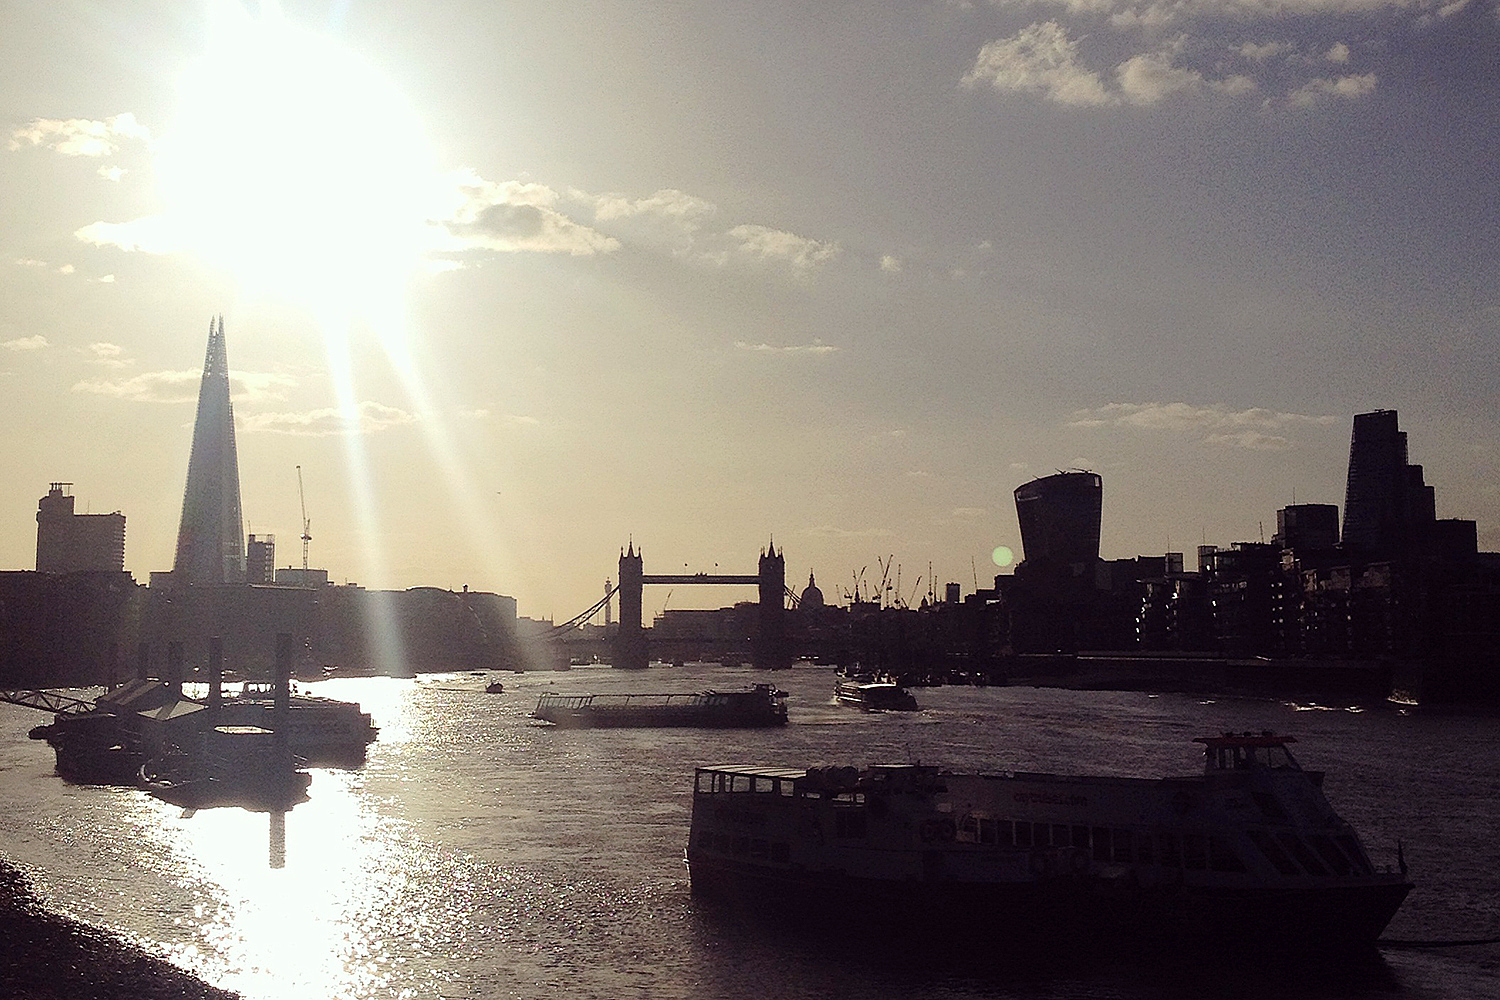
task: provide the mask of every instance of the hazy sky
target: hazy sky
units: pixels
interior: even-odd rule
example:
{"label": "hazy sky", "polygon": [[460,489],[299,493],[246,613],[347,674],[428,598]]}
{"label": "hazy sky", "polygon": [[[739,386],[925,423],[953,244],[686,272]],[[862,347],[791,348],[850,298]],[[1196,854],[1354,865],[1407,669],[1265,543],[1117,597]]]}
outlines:
{"label": "hazy sky", "polygon": [[[468,586],[515,595],[525,616],[567,618],[597,599],[627,540],[644,550],[646,572],[748,572],[773,536],[798,586],[812,569],[831,599],[893,557],[908,600],[947,580],[988,582],[995,546],[1020,548],[1011,490],[1031,477],[1080,466],[1103,475],[1106,558],[1270,537],[1277,508],[1295,501],[1340,504],[1352,413],[1393,406],[1437,494],[1439,515],[1478,519],[1482,548],[1500,549],[1500,166],[1500,19],[1495,0],[1185,0],[597,2],[308,2],[5,0],[0,10],[0,405],[4,411],[0,568],[34,567],[36,503],[52,480],[73,481],[79,511],[126,513],[128,570],[170,569],[209,317],[225,314],[248,529],[278,536],[278,566],[301,564],[296,465],[305,477],[313,565],[368,586]],[[646,608],[716,606],[754,594],[651,590]]]}

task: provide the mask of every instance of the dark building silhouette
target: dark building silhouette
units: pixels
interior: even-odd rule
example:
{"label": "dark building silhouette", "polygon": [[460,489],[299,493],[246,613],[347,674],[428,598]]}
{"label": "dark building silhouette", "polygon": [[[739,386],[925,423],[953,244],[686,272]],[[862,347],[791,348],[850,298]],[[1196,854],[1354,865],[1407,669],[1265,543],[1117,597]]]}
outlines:
{"label": "dark building silhouette", "polygon": [[1017,488],[1014,493],[1025,561],[1047,562],[1070,567],[1090,567],[1099,557],[1102,504],[1102,481],[1097,474],[1085,471],[1069,471],[1033,480]]}
{"label": "dark building silhouette", "polygon": [[1277,531],[1272,543],[1281,549],[1331,549],[1339,543],[1338,507],[1331,504],[1296,504],[1277,510]]}
{"label": "dark building silhouette", "polygon": [[118,511],[107,514],[75,514],[75,497],[68,492],[71,483],[55,482],[50,484],[48,494],[38,501],[36,571],[40,573],[107,572],[124,572],[125,516]]}
{"label": "dark building silhouette", "polygon": [[245,565],[240,488],[223,321],[222,315],[211,325],[200,389],[173,572],[174,585],[244,583]]}
{"label": "dark building silhouette", "polygon": [[1397,413],[1393,410],[1378,410],[1354,416],[1346,491],[1343,543],[1350,551],[1373,557],[1398,557],[1408,553],[1435,519],[1434,489],[1424,483],[1422,466],[1408,464],[1407,435],[1399,430]]}

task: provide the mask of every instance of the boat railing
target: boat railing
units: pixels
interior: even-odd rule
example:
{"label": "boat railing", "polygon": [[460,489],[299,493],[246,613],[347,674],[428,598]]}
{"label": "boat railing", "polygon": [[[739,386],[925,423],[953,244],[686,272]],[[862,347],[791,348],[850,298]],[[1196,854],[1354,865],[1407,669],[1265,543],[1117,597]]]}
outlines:
{"label": "boat railing", "polygon": [[715,698],[724,699],[726,695],[710,693],[679,693],[675,694],[602,694],[574,695],[542,694],[537,709],[592,710],[621,710],[657,707],[710,704]]}

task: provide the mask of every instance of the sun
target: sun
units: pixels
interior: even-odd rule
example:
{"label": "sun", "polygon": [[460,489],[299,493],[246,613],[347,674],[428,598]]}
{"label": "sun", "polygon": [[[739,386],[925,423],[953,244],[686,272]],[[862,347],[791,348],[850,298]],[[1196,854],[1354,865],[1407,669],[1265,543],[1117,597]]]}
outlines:
{"label": "sun", "polygon": [[154,170],[172,227],[191,251],[232,275],[244,294],[282,298],[310,306],[326,319],[379,318],[400,307],[403,288],[422,256],[438,189],[432,155],[417,114],[396,86],[374,66],[335,39],[294,25],[270,2],[253,15],[235,0],[209,0],[209,46],[181,78],[178,115],[159,146]]}

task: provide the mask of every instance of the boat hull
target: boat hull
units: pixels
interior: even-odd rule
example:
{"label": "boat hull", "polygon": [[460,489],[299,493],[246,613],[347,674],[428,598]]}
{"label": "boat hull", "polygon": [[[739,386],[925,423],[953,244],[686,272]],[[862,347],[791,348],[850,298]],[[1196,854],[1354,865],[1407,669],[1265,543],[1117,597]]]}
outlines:
{"label": "boat hull", "polygon": [[1310,951],[1372,947],[1412,887],[1404,881],[1308,888],[1226,888],[1184,885],[1146,887],[1085,875],[1027,882],[980,882],[876,879],[837,872],[763,866],[690,850],[687,855],[693,895],[763,919],[792,923],[804,930],[847,930],[851,918],[867,921],[877,914],[879,925],[907,940],[956,945],[1019,943],[1032,947],[1087,940],[1099,946],[1176,945],[1232,949],[1273,944],[1284,950]]}

